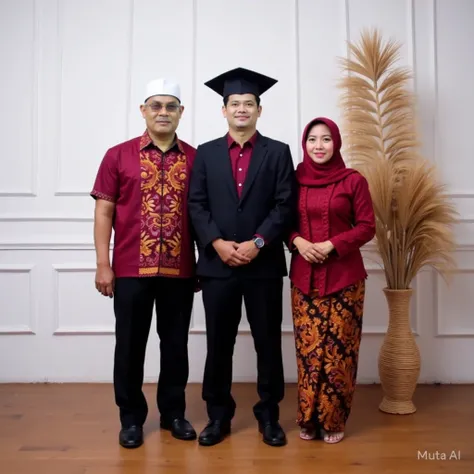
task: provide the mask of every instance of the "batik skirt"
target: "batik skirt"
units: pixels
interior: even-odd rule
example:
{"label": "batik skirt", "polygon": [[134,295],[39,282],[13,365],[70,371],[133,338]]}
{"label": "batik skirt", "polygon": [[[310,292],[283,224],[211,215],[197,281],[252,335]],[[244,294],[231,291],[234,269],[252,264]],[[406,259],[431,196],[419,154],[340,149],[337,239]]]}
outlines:
{"label": "batik skirt", "polygon": [[343,432],[350,413],[356,382],[359,352],[361,337],[364,300],[365,296],[365,280],[362,280],[338,292],[320,298],[316,289],[309,295],[304,294],[296,287],[292,285],[292,306],[298,373],[298,399],[297,422],[300,426],[313,425],[324,429],[329,432]]}

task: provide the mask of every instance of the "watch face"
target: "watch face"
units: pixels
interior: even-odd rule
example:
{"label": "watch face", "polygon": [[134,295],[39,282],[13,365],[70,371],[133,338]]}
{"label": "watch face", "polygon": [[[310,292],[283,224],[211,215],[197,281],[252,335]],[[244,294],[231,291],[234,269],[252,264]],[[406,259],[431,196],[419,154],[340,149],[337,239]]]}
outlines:
{"label": "watch face", "polygon": [[264,245],[264,241],[263,239],[258,237],[254,240],[255,244],[259,249],[263,247]]}

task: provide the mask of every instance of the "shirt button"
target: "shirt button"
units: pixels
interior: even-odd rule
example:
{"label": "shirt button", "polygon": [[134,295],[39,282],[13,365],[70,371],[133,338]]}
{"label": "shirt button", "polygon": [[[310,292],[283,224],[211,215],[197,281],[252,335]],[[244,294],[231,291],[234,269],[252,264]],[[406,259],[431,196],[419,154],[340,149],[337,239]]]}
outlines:
{"label": "shirt button", "polygon": [[239,171],[242,171],[242,168],[239,168]]}
{"label": "shirt button", "polygon": [[242,185],[241,183],[238,184],[240,188]]}
{"label": "shirt button", "polygon": [[243,155],[242,152],[239,156],[240,157],[244,156]]}

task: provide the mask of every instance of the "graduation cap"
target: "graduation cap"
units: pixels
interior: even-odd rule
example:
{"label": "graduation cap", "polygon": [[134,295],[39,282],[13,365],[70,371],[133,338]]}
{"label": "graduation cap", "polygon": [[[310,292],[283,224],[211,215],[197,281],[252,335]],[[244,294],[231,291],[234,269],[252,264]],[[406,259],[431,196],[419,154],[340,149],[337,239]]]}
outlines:
{"label": "graduation cap", "polygon": [[277,80],[256,72],[243,68],[237,68],[226,72],[206,82],[205,85],[209,87],[224,98],[232,94],[243,94],[250,93],[258,97],[269,89],[278,82]]}

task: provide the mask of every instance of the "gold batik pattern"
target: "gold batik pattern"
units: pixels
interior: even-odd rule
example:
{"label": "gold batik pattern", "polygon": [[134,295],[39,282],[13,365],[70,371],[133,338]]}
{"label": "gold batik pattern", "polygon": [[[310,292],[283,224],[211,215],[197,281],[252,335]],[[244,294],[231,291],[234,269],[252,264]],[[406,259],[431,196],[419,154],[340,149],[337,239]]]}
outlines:
{"label": "gold batik pattern", "polygon": [[292,306],[297,360],[298,382],[298,403],[297,422],[300,426],[307,425],[316,425],[330,432],[343,431],[350,413],[356,381],[359,349],[361,338],[363,309],[365,293],[365,279],[339,292],[325,297],[319,297],[317,291],[308,296],[304,294],[296,287],[292,287]]}
{"label": "gold batik pattern", "polygon": [[140,156],[141,176],[141,197],[140,258],[139,275],[180,275],[180,257],[182,241],[182,220],[185,185],[187,176],[186,157],[183,153],[174,150],[163,155],[155,148],[141,150]]}

